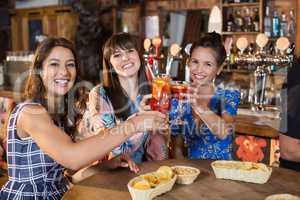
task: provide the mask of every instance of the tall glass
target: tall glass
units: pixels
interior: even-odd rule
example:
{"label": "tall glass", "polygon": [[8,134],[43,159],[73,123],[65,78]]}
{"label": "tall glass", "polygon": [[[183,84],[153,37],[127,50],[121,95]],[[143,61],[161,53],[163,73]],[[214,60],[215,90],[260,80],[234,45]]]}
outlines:
{"label": "tall glass", "polygon": [[184,104],[187,100],[188,86],[187,82],[181,81],[173,81],[171,84],[171,89],[172,97],[176,99],[177,99],[178,103],[177,108],[177,116],[173,116],[172,118],[174,118],[172,123],[175,125],[183,125],[184,121],[183,122],[184,108]]}
{"label": "tall glass", "polygon": [[151,109],[154,110],[164,113],[168,113],[170,108],[171,89],[170,80],[171,80],[169,76],[164,74],[159,74],[152,82],[152,99],[150,103]]}
{"label": "tall glass", "polygon": [[[166,114],[169,113],[170,108],[171,94],[171,86],[170,82],[171,80],[170,76],[169,76],[165,74],[160,74],[155,77],[152,82],[152,98],[150,102],[150,106],[152,110],[158,111]],[[161,132],[165,137],[166,143],[168,147],[170,147],[171,133],[169,127],[168,129],[162,132]],[[167,117],[166,124],[169,125],[169,117],[167,114]]]}

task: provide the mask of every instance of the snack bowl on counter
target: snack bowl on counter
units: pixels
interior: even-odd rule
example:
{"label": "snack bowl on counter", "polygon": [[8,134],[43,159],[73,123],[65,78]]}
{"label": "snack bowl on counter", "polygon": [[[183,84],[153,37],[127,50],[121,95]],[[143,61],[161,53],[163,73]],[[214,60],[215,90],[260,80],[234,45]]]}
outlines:
{"label": "snack bowl on counter", "polygon": [[157,196],[167,192],[171,190],[176,181],[177,177],[173,172],[171,168],[166,166],[162,166],[164,167],[160,167],[157,171],[144,174],[141,175],[130,180],[127,186],[133,200],[150,200]]}
{"label": "snack bowl on counter", "polygon": [[177,177],[176,183],[181,184],[189,184],[193,183],[200,173],[200,170],[194,167],[179,165],[175,165],[177,166],[172,166],[172,169],[175,175],[176,173]]}
{"label": "snack bowl on counter", "polygon": [[270,177],[272,172],[272,168],[269,167],[262,163],[247,162],[241,161],[233,161],[219,160],[211,163],[211,165],[215,174],[216,178],[234,180],[248,182],[262,184],[266,183]]}
{"label": "snack bowl on counter", "polygon": [[300,197],[298,196],[293,195],[289,194],[273,194],[275,195],[271,195],[264,199],[267,200],[300,200]]}

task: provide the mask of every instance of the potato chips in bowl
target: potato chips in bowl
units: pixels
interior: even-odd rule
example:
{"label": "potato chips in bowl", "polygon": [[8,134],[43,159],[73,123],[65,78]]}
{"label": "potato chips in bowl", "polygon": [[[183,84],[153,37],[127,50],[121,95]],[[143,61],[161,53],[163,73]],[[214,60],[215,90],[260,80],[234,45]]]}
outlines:
{"label": "potato chips in bowl", "polygon": [[133,200],[150,200],[157,196],[162,194],[171,190],[176,181],[177,177],[173,172],[173,171],[170,167],[166,166],[161,166],[157,171],[144,174],[134,178],[129,181],[128,185],[127,185],[130,193]]}

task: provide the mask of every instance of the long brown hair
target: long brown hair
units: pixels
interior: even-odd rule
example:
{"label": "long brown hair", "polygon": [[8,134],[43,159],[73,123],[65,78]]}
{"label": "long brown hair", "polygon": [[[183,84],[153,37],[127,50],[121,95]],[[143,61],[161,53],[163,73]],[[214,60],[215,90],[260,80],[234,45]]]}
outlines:
{"label": "long brown hair", "polygon": [[[29,74],[27,78],[23,97],[22,101],[29,101],[39,103],[47,109],[46,89],[41,76],[41,72],[43,68],[43,64],[44,60],[48,57],[53,48],[58,47],[62,47],[70,50],[74,56],[77,74],[76,79],[74,85],[80,81],[78,74],[79,65],[80,65],[78,57],[74,47],[73,43],[68,40],[64,38],[58,38],[50,37],[41,42],[37,49],[36,49],[34,58],[31,66],[29,70]],[[77,102],[82,102],[86,100],[84,95],[82,95],[82,91],[80,89],[74,92],[74,104],[71,106],[68,105],[68,95],[64,95],[64,109],[63,113],[49,113],[55,123],[58,123],[57,119],[63,124],[60,124],[64,127],[66,132],[71,135],[74,134],[75,124],[80,118],[82,113],[78,113],[78,109],[85,109],[76,107],[76,105],[83,105]],[[5,125],[5,132],[7,129],[7,122]],[[15,108],[11,107],[10,112]]]}
{"label": "long brown hair", "polygon": [[147,80],[145,70],[144,63],[141,54],[140,55],[141,49],[138,43],[138,38],[135,36],[128,33],[117,33],[110,37],[106,42],[103,49],[103,86],[107,94],[111,101],[117,117],[123,120],[127,119],[131,113],[130,112],[129,102],[132,102],[122,87],[118,78],[118,74],[115,71],[111,63],[110,62],[110,58],[113,53],[117,48],[126,49],[136,49],[139,53],[141,64],[140,68],[138,72],[138,78],[139,94],[144,95],[150,93],[150,87]]}

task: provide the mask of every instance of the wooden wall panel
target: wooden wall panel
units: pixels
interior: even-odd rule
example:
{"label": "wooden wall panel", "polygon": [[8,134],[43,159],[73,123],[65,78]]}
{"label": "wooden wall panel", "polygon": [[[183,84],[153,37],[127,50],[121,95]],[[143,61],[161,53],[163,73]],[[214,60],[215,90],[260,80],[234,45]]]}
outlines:
{"label": "wooden wall panel", "polygon": [[156,0],[153,1],[147,1],[146,6],[146,15],[154,15],[158,14],[159,10],[163,9],[168,10],[195,10],[199,9],[210,8],[217,4],[218,6],[220,1],[221,0],[196,0],[198,1],[192,0]]}

